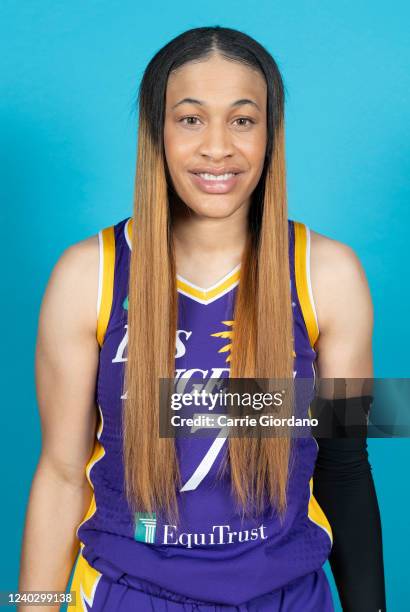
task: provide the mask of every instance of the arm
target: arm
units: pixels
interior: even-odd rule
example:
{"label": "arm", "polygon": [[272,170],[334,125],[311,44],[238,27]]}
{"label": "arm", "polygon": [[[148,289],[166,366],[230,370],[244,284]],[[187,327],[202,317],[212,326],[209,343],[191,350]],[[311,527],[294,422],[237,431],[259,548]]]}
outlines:
{"label": "arm", "polygon": [[[375,612],[386,610],[381,524],[377,498],[368,457],[366,438],[349,438],[317,439],[319,450],[313,481],[315,497],[325,513],[332,527],[334,540],[329,560],[344,612]],[[320,333],[316,348],[318,352],[318,373],[320,378],[333,378],[360,379],[373,377],[372,350],[373,310],[369,289],[363,269],[357,257],[348,246],[332,241],[312,232],[312,288],[314,292]],[[361,397],[361,387],[350,380],[347,386],[348,397]]]}
{"label": "arm", "polygon": [[[85,466],[92,453],[97,419],[94,398],[99,349],[96,337],[96,310],[98,286],[98,237],[94,236],[67,248],[53,269],[41,306],[37,338],[35,367],[37,396],[41,421],[42,437],[41,453],[32,483],[26,515],[20,565],[19,590],[65,590],[79,547],[76,531],[91,501],[91,490],[85,475]],[[43,608],[49,612],[53,609],[48,606]]]}

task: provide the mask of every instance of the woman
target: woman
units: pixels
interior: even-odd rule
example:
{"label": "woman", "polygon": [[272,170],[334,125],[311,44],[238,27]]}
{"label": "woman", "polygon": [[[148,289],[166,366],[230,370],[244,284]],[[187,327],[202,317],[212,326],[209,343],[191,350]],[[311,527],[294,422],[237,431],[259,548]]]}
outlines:
{"label": "woman", "polygon": [[[158,435],[159,378],[175,378],[180,392],[194,379],[261,378],[372,377],[372,306],[364,273],[352,249],[287,218],[284,140],[284,87],[276,62],[260,44],[239,31],[218,27],[189,30],[165,45],[148,64],[141,85],[134,215],[67,249],[54,269],[41,310],[36,364],[38,396],[43,427],[43,447],[30,498],[23,549],[20,589],[64,590],[80,545],[72,582],[79,610],[190,610],[331,611],[334,605],[322,566],[329,556],[345,610],[385,609],[379,514],[364,441],[348,440],[350,447],[333,448],[329,439],[321,455],[314,437],[229,438],[163,438]],[[308,404],[296,408],[307,415]]]}

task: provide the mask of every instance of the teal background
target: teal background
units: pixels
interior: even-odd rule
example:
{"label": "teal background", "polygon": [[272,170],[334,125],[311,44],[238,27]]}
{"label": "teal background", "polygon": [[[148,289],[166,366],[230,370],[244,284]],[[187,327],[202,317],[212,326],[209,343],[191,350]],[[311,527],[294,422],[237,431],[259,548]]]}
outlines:
{"label": "teal background", "polygon": [[[289,216],[305,222],[313,229],[352,246],[362,261],[370,284],[375,310],[374,356],[376,376],[409,377],[409,196],[409,47],[408,42],[409,4],[402,1],[271,1],[229,0],[194,4],[186,1],[145,3],[133,1],[2,1],[0,9],[0,101],[2,234],[4,298],[2,304],[3,342],[1,371],[4,375],[2,406],[2,437],[1,454],[3,497],[1,506],[2,546],[0,590],[16,590],[21,536],[26,502],[40,447],[40,432],[34,385],[34,347],[40,302],[53,265],[66,247],[131,214],[136,145],[137,116],[133,108],[141,73],[152,55],[171,38],[188,28],[206,25],[221,25],[241,29],[265,45],[277,60],[287,88],[286,108]],[[369,446],[383,522],[388,611],[410,610],[408,567],[410,493],[408,483],[409,439],[370,440]],[[328,564],[326,570],[335,590]]]}

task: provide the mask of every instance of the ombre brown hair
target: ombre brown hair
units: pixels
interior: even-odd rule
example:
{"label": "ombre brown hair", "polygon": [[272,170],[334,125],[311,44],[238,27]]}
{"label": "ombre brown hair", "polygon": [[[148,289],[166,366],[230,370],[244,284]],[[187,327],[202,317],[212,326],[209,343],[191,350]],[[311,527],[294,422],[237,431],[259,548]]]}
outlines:
{"label": "ombre brown hair", "polygon": [[[125,484],[127,498],[134,511],[162,511],[175,520],[178,514],[178,493],[181,483],[174,439],[159,437],[159,380],[175,378],[175,343],[177,328],[178,298],[172,236],[172,191],[164,153],[163,137],[166,86],[170,72],[193,60],[205,60],[215,53],[230,61],[240,62],[257,70],[264,76],[267,86],[267,142],[265,162],[259,183],[254,191],[250,208],[247,246],[244,250],[235,307],[230,372],[230,378],[257,378],[293,380],[293,320],[291,307],[284,137],[284,86],[277,64],[264,47],[247,35],[234,29],[216,26],[191,29],[176,37],[157,52],[145,69],[138,94],[139,112],[138,144],[129,286],[128,327],[128,356],[125,370],[123,416]],[[286,510],[288,477],[291,466],[291,441],[289,436],[271,437],[228,438],[228,456],[233,496],[244,511],[260,511],[267,503],[283,517]]]}

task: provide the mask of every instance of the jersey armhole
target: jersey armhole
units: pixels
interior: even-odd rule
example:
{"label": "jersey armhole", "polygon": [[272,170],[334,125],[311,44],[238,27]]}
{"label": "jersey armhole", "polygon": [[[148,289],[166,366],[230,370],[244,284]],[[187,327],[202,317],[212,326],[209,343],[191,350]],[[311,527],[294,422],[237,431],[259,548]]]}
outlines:
{"label": "jersey armhole", "polygon": [[115,258],[115,243],[114,226],[111,226],[99,231],[98,235],[99,243],[99,268],[98,287],[97,310],[97,341],[101,349],[103,343],[111,312],[113,297],[114,280]]}
{"label": "jersey armhole", "polygon": [[312,348],[314,348],[319,336],[319,331],[317,315],[314,301],[311,283],[310,264],[311,259],[310,254],[311,239],[309,227],[299,221],[294,221],[295,238],[294,253],[296,288],[303,316]]}

